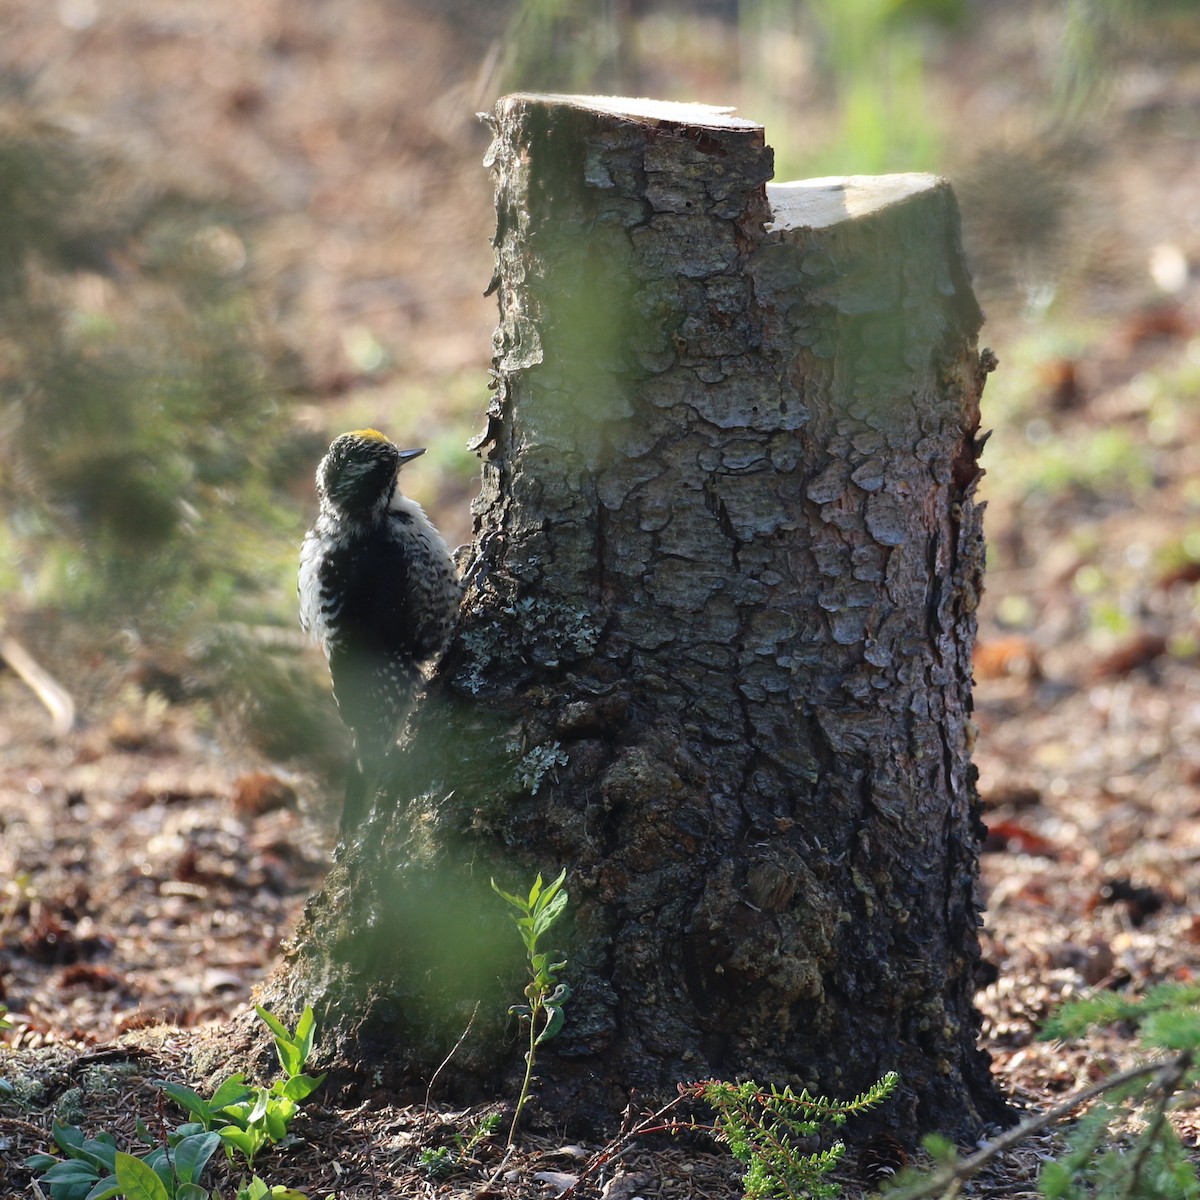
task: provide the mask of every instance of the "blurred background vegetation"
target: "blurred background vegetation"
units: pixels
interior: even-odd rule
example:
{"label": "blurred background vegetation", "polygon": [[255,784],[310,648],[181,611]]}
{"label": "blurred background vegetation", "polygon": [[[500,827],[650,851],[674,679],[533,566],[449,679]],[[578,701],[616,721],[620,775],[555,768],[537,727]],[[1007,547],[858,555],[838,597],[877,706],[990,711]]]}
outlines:
{"label": "blurred background vegetation", "polygon": [[[134,674],[178,694],[214,698],[272,754],[344,752],[318,656],[298,654],[294,579],[297,544],[314,510],[311,472],[331,435],[367,423],[431,452],[405,479],[454,542],[468,539],[476,466],[465,448],[485,409],[493,304],[481,296],[491,272],[491,182],[479,164],[487,139],[474,114],[511,89],[608,92],[731,105],[766,125],[780,178],[916,170],[944,172],[957,184],[972,267],[1003,367],[986,394],[996,567],[1029,567],[1028,524],[1070,504],[1057,536],[1073,546],[1069,589],[1101,632],[1119,622],[1123,577],[1156,555],[1175,563],[1200,561],[1200,486],[1193,474],[1200,354],[1194,323],[1200,250],[1200,21],[1195,0],[347,0],[334,4],[277,0],[0,0],[0,505],[0,588],[5,622],[87,700]],[[1130,558],[1087,536],[1088,515],[1115,500],[1173,513],[1170,531]],[[997,599],[997,623],[1027,629],[1043,615],[1017,593]]]}

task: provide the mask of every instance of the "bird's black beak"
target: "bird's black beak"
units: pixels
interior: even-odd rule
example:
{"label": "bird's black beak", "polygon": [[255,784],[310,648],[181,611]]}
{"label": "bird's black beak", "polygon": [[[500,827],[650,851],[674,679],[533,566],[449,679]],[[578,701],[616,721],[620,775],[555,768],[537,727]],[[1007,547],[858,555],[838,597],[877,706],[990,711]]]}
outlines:
{"label": "bird's black beak", "polygon": [[412,449],[399,450],[399,461],[401,465],[424,454],[427,448],[416,448]]}

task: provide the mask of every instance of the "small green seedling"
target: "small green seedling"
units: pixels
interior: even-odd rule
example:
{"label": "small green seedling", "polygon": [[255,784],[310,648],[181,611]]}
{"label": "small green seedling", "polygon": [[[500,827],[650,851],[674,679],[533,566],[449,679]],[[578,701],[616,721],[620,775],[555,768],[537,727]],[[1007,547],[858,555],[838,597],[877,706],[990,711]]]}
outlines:
{"label": "small green seedling", "polygon": [[446,1146],[422,1149],[417,1164],[430,1180],[446,1179],[461,1170],[472,1159],[475,1149],[495,1132],[501,1121],[500,1113],[492,1113],[481,1118],[469,1134],[455,1134],[453,1148]]}
{"label": "small green seedling", "polygon": [[564,868],[555,880],[545,886],[540,872],[527,897],[506,893],[491,880],[492,889],[516,911],[513,918],[525,946],[531,979],[524,990],[528,1004],[510,1006],[509,1012],[528,1024],[529,1042],[525,1053],[526,1071],[506,1144],[512,1145],[521,1114],[530,1093],[537,1048],[557,1035],[563,1024],[563,1004],[570,995],[570,986],[558,979],[558,974],[566,965],[565,961],[551,962],[551,953],[538,950],[540,939],[562,915],[569,897],[562,888],[566,875]]}
{"label": "small green seedling", "polygon": [[734,1158],[744,1166],[743,1184],[746,1200],[814,1200],[838,1195],[840,1188],[826,1178],[843,1156],[844,1144],[838,1141],[824,1151],[807,1148],[812,1137],[825,1126],[839,1127],[849,1117],[882,1103],[897,1086],[898,1076],[890,1071],[866,1091],[848,1101],[837,1101],[784,1087],[763,1087],[752,1080],[739,1083],[711,1080],[679,1087],[681,1092],[702,1099],[717,1113],[712,1132],[728,1145]]}
{"label": "small green seedling", "polygon": [[206,1100],[192,1089],[164,1081],[158,1083],[165,1093],[193,1115],[204,1130],[216,1130],[231,1158],[234,1150],[241,1152],[252,1170],[255,1155],[267,1144],[286,1144],[288,1126],[300,1103],[322,1083],[325,1076],[313,1077],[302,1074],[303,1068],[313,1046],[314,1017],[311,1008],[305,1008],[294,1034],[265,1009],[257,1006],[256,1011],[275,1036],[277,1055],[285,1076],[268,1087],[248,1085],[242,1072],[231,1075],[219,1085],[211,1098]]}
{"label": "small green seedling", "polygon": [[216,1130],[230,1158],[237,1152],[244,1156],[248,1169],[253,1170],[255,1158],[265,1145],[289,1145],[288,1127],[299,1106],[323,1081],[325,1076],[312,1077],[303,1073],[304,1066],[313,1049],[315,1030],[315,1020],[311,1007],[306,1007],[293,1034],[265,1008],[256,1005],[256,1013],[273,1032],[278,1060],[285,1076],[268,1086],[248,1086],[242,1073],[231,1075],[219,1085],[212,1098],[207,1101],[192,1089],[164,1081],[158,1082],[164,1092],[194,1116],[204,1130]]}
{"label": "small green seedling", "polygon": [[[278,1185],[268,1185],[255,1174],[249,1182],[240,1185],[233,1200],[308,1200],[305,1193]],[[335,1200],[334,1194],[330,1193],[325,1200]],[[213,1200],[220,1200],[220,1197],[214,1194]]]}
{"label": "small green seedling", "polygon": [[278,1185],[268,1185],[253,1173],[254,1158],[265,1145],[289,1145],[288,1126],[299,1106],[325,1079],[302,1074],[313,1048],[315,1022],[311,1008],[305,1008],[294,1034],[262,1007],[255,1010],[274,1035],[278,1058],[284,1075],[269,1087],[248,1085],[241,1072],[225,1079],[208,1099],[184,1085],[157,1080],[160,1089],[195,1119],[179,1125],[161,1146],[138,1120],[137,1138],[152,1149],[140,1157],[117,1150],[115,1137],[104,1131],[91,1140],[75,1126],[56,1124],[51,1135],[64,1158],[44,1153],[27,1158],[26,1165],[49,1186],[51,1200],[107,1200],[120,1196],[132,1200],[220,1200],[220,1194],[202,1187],[199,1180],[214,1152],[223,1145],[230,1162],[240,1152],[252,1177],[238,1186],[235,1200],[305,1200],[304,1194]]}
{"label": "small green seedling", "polygon": [[142,1159],[118,1151],[114,1136],[104,1132],[89,1140],[78,1127],[56,1123],[51,1135],[65,1157],[60,1160],[49,1154],[33,1155],[25,1161],[30,1170],[41,1173],[41,1183],[49,1185],[52,1200],[106,1200],[110,1197],[126,1196],[133,1200],[207,1200],[210,1193],[197,1182],[221,1140],[215,1133],[177,1132],[169,1138],[167,1146],[158,1145]]}
{"label": "small green seedling", "polygon": [[446,1146],[422,1149],[417,1164],[429,1180],[442,1180],[448,1178],[456,1172],[458,1168],[457,1158],[452,1150]]}

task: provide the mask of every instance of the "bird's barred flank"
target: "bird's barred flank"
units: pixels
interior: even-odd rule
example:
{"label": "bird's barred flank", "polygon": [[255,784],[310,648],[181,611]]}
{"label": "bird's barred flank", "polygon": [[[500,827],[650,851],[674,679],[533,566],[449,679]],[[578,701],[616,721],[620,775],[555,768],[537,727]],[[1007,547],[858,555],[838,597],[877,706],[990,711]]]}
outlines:
{"label": "bird's barred flank", "polygon": [[316,470],[319,512],[302,545],[298,586],[301,624],[324,648],[340,713],[354,734],[359,773],[348,789],[342,824],[344,834],[362,817],[361,808],[378,779],[424,669],[443,652],[456,620],[462,588],[448,547],[420,506],[399,491],[398,474],[403,464],[425,452],[421,449],[402,450],[375,429],[348,432],[335,439]]}

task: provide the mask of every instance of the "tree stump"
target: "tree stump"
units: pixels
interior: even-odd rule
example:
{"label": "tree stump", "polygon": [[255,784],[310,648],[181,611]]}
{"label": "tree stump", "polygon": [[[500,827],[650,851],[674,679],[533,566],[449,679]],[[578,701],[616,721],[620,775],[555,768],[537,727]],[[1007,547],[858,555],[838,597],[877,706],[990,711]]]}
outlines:
{"label": "tree stump", "polygon": [[886,1114],[893,1129],[971,1135],[1004,1113],[976,1039],[978,805],[971,762],[971,656],[984,556],[976,483],[980,393],[992,358],[975,347],[981,319],[964,265],[951,187],[930,175],[832,179],[768,186],[773,159],[760,126],[713,108],[606,98],[512,95],[497,104],[489,162],[497,182],[495,394],[478,448],[484,472],[461,628],[409,727],[402,764],[311,906],[264,999],[284,1009],[315,1004],[341,1075],[420,1092],[475,1013],[471,1030],[437,1084],[461,1097],[514,1096],[523,1062],[505,1006],[522,998],[522,949],[488,879],[513,892],[566,866],[573,924],[558,937],[573,990],[561,1035],[541,1049],[536,1095],[548,1120],[602,1129],[626,1103],[630,1089],[666,1096],[680,1079],[751,1077],[847,1096],[895,1069],[902,1083]]}

